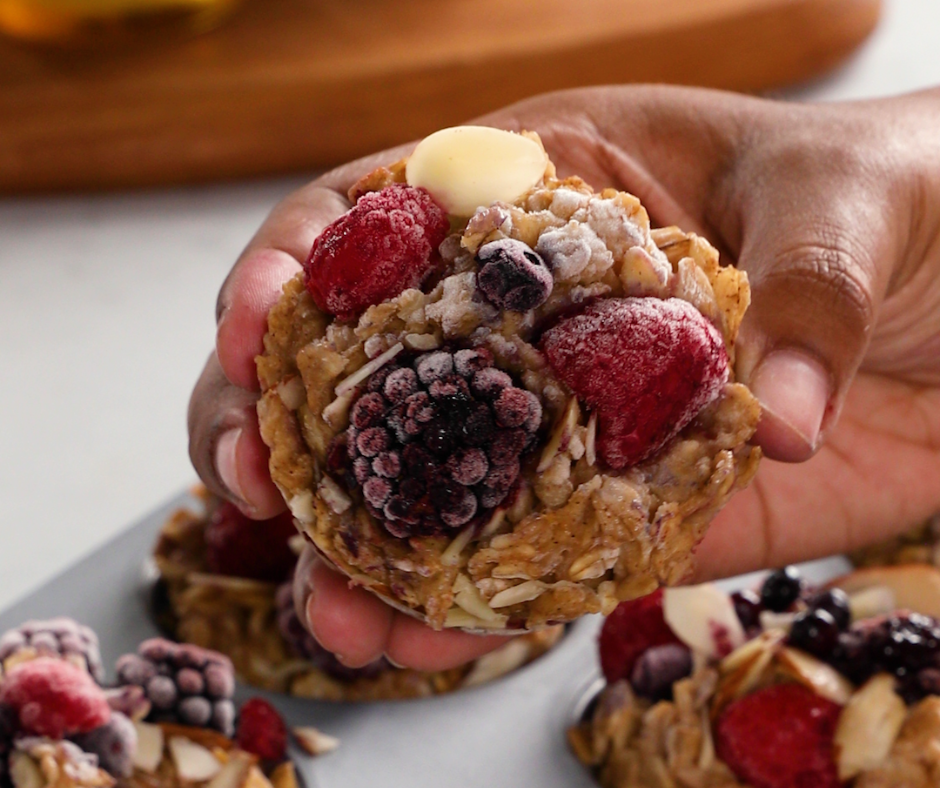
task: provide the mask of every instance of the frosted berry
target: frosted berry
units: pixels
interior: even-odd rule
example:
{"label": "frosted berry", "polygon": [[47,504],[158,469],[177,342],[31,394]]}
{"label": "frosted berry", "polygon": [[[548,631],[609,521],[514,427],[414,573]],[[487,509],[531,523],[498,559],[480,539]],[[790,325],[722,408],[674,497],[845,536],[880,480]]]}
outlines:
{"label": "frosted berry", "polygon": [[264,761],[280,761],[286,756],[287,736],[287,728],[279,713],[271,704],[260,698],[251,698],[240,707],[236,738],[239,748],[256,755]]}
{"label": "frosted berry", "polygon": [[87,733],[73,735],[72,740],[84,751],[96,755],[100,767],[115,777],[129,777],[133,770],[133,759],[137,744],[136,728],[129,718],[118,712],[113,712],[109,721]]}
{"label": "frosted berry", "polygon": [[393,183],[380,191],[364,194],[352,209],[324,229],[314,242],[309,256],[304,265],[305,285],[319,308],[343,320],[354,320],[368,307],[394,297],[406,289],[418,287],[437,265],[439,258],[437,250],[449,230],[448,216],[426,190]]}
{"label": "frosted berry", "polygon": [[57,739],[73,734],[87,732],[107,722],[112,713],[103,691],[85,670],[59,658],[41,657],[15,666],[5,677],[0,687],[0,704],[7,704],[17,712],[20,729],[27,733]]}
{"label": "frosted berry", "polygon": [[915,673],[925,668],[940,666],[940,626],[937,621],[929,617],[917,614],[895,614],[867,632],[867,651],[872,662],[882,669],[900,677]]}
{"label": "frosted berry", "polygon": [[218,574],[280,583],[289,573],[298,559],[288,543],[297,532],[289,511],[267,520],[258,521],[247,518],[233,503],[223,502],[213,512],[204,532],[207,565],[211,571]]}
{"label": "frosted berry", "polygon": [[683,645],[673,643],[649,648],[637,659],[630,676],[630,682],[635,692],[639,695],[655,701],[671,698],[673,684],[689,675],[692,671],[693,663],[691,651]]}
{"label": "frosted berry", "polygon": [[481,520],[506,499],[519,477],[521,456],[532,446],[543,415],[538,397],[514,385],[511,376],[493,367],[492,355],[486,349],[444,349],[397,359],[370,377],[364,391],[351,408],[349,428],[340,435],[336,445],[346,445],[346,459],[331,449],[332,470],[347,474],[348,486],[360,489],[367,508],[393,536],[449,534]]}
{"label": "frosted berry", "polygon": [[767,576],[761,588],[761,602],[766,609],[775,612],[785,612],[799,599],[803,585],[803,579],[799,570],[793,566],[788,566],[772,572]]}
{"label": "frosted berry", "polygon": [[334,654],[324,649],[302,624],[294,608],[292,583],[288,582],[279,587],[276,594],[277,619],[279,631],[290,649],[297,656],[307,660],[316,668],[341,681],[350,681],[373,678],[391,668],[391,664],[383,657],[359,668],[351,668],[342,664]]}
{"label": "frosted berry", "polygon": [[7,631],[0,638],[0,663],[4,662],[10,657],[26,649],[30,649],[42,656],[62,657],[85,668],[98,683],[103,682],[104,672],[97,635],[91,628],[80,624],[69,617],[58,617],[47,620],[31,620]]}
{"label": "frosted berry", "polygon": [[654,647],[668,645],[682,645],[679,640],[666,623],[663,614],[663,593],[661,589],[643,597],[620,603],[605,620],[599,636],[599,650],[602,672],[609,683],[631,678],[636,664],[645,651]]}
{"label": "frosted berry", "polygon": [[833,749],[833,739],[841,707],[800,684],[784,683],[761,689],[729,704],[717,719],[714,730],[717,753],[739,779],[755,788],[839,788],[842,784],[838,778]]}
{"label": "frosted berry", "polygon": [[729,377],[729,362],[721,334],[692,305],[680,299],[628,298],[597,300],[577,316],[566,318],[544,333],[542,347],[555,374],[598,416],[598,452],[611,468],[624,469],[654,455],[718,395]]}
{"label": "frosted berry", "polygon": [[119,686],[137,686],[142,688],[151,707],[148,719],[155,721],[166,721],[201,727],[211,727],[228,736],[233,734],[234,707],[233,696],[235,687],[234,672],[231,661],[223,654],[189,644],[179,644],[160,638],[154,638],[141,643],[136,654],[132,653],[119,656],[116,665],[117,681]]}
{"label": "frosted berry", "polygon": [[800,612],[794,619],[788,637],[788,644],[822,659],[830,657],[839,642],[839,628],[831,614],[824,609],[810,609]]}
{"label": "frosted berry", "polygon": [[526,312],[545,303],[552,291],[553,277],[540,255],[523,242],[507,238],[485,244],[478,249],[476,257],[479,267],[476,284],[485,299],[500,309],[517,312]]}

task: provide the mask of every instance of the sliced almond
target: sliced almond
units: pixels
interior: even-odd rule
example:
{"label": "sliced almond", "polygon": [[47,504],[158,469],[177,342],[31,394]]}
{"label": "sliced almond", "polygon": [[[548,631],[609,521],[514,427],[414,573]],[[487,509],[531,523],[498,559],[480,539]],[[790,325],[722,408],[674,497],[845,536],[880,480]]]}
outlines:
{"label": "sliced almond", "polygon": [[35,760],[25,752],[15,751],[9,756],[9,774],[15,788],[44,788],[46,780]]}
{"label": "sliced almond", "polygon": [[296,773],[296,770],[292,761],[288,760],[277,765],[272,771],[270,777],[270,782],[273,788],[299,788],[299,784]]}
{"label": "sliced almond", "polygon": [[494,595],[489,602],[489,606],[494,609],[515,605],[535,599],[543,593],[547,587],[545,583],[537,580],[529,580],[522,583],[503,590]]}
{"label": "sliced almond", "polygon": [[495,624],[500,621],[505,622],[506,616],[496,613],[481,595],[479,590],[465,574],[459,574],[455,580],[454,589],[454,601],[462,609],[477,619]]}
{"label": "sliced almond", "polygon": [[903,564],[898,565],[861,568],[830,582],[828,586],[840,588],[851,596],[863,590],[875,587],[886,587],[893,593],[896,607],[940,619],[940,568],[925,564]]}
{"label": "sliced almond", "polygon": [[857,621],[890,613],[898,608],[893,591],[886,586],[873,586],[848,595],[848,600],[851,617],[853,621]]}
{"label": "sliced almond", "polygon": [[580,418],[580,408],[576,397],[571,397],[560,420],[555,426],[553,432],[541,455],[539,464],[536,469],[538,473],[543,473],[551,466],[557,454],[570,438]]}
{"label": "sliced almond", "polygon": [[448,566],[452,566],[458,563],[460,555],[464,549],[470,542],[474,534],[475,526],[471,525],[466,528],[458,534],[441,554],[441,563]]}
{"label": "sliced almond", "polygon": [[239,752],[234,752],[227,761],[209,782],[205,788],[241,788],[247,781],[250,769],[254,761],[247,753]]}
{"label": "sliced almond", "polygon": [[854,688],[853,684],[831,666],[800,650],[784,647],[776,655],[777,664],[784,674],[807,686],[818,695],[844,706],[853,694]]}
{"label": "sliced almond", "polygon": [[665,621],[679,639],[693,651],[710,658],[722,658],[731,653],[745,642],[745,634],[729,595],[713,584],[704,584],[696,586],[665,588],[663,598],[663,608]]}
{"label": "sliced almond", "polygon": [[337,398],[342,397],[347,393],[351,391],[358,385],[404,350],[403,344],[399,342],[377,357],[364,364],[360,369],[350,375],[338,384],[335,389],[335,395]]}
{"label": "sliced almond", "polygon": [[775,650],[785,637],[784,633],[776,630],[762,632],[759,636],[747,641],[724,658],[719,665],[720,674],[726,674],[736,670],[743,665],[750,663],[769,648]]}
{"label": "sliced almond", "polygon": [[216,776],[223,766],[209,749],[183,736],[174,736],[169,739],[168,747],[176,772],[180,779],[188,781],[206,781]]}
{"label": "sliced almond", "polygon": [[423,139],[416,147],[406,164],[406,180],[409,185],[425,188],[449,213],[462,217],[469,217],[479,208],[498,202],[513,203],[541,180],[548,164],[547,155],[539,143],[527,136],[485,126],[459,126],[438,131]]}
{"label": "sliced almond", "polygon": [[462,683],[462,687],[471,687],[487,683],[507,674],[525,664],[528,660],[532,651],[530,642],[522,638],[517,638],[508,641],[505,645],[477,659]]}
{"label": "sliced almond", "polygon": [[161,726],[135,720],[134,724],[137,734],[137,746],[134,752],[133,761],[134,767],[151,774],[155,772],[163,757],[164,745],[164,734]]}
{"label": "sliced almond", "polygon": [[292,731],[298,743],[305,752],[313,756],[317,756],[331,752],[337,749],[340,744],[340,739],[326,734],[314,727],[310,726],[294,727]]}
{"label": "sliced almond", "polygon": [[348,510],[352,505],[352,500],[333,478],[324,473],[318,486],[318,492],[320,496],[333,512],[337,514],[341,514]]}
{"label": "sliced almond", "polygon": [[840,715],[834,738],[839,780],[847,780],[880,766],[888,756],[907,715],[907,710],[903,701],[894,690],[895,679],[887,674],[879,674],[873,677],[852,696]]}

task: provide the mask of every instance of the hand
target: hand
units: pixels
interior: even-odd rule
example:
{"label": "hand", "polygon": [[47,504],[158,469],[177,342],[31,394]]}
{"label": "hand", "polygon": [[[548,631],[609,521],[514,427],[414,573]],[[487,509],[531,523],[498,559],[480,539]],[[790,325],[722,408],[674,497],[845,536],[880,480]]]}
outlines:
{"label": "hand", "polygon": [[[940,191],[940,147],[934,133],[940,114],[940,92],[856,104],[801,106],[708,91],[659,87],[626,87],[575,91],[536,98],[482,119],[483,124],[538,131],[561,174],[579,174],[598,189],[609,185],[635,193],[649,209],[654,225],[675,224],[703,235],[749,275],[754,298],[740,337],[737,373],[760,398],[764,411],[756,439],[769,458],[790,463],[765,461],[751,487],[734,498],[714,523],[699,551],[700,577],[715,577],[844,551],[899,532],[940,509]],[[289,198],[275,210],[240,259],[220,293],[217,349],[193,394],[190,414],[191,454],[198,472],[214,491],[237,499],[254,516],[268,516],[284,506],[269,479],[253,408],[257,389],[253,358],[260,352],[266,313],[324,225],[347,208],[344,191],[360,175],[407,152],[402,148],[335,170]],[[391,610],[307,556],[298,583],[299,606],[319,640],[354,666],[386,652],[397,663],[429,669],[470,659],[499,641],[450,632],[433,633]]]}

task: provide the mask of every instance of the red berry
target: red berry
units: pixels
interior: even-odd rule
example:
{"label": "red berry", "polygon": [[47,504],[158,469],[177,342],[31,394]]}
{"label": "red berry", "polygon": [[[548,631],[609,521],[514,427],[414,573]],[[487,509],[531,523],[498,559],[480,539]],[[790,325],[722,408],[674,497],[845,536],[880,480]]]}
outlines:
{"label": "red berry", "polygon": [[434,267],[438,259],[437,250],[450,228],[446,213],[424,189],[394,183],[382,190],[364,195],[352,209],[324,229],[314,242],[309,256],[304,266],[306,287],[320,308],[342,320],[353,320],[368,307],[394,297],[406,289],[418,287]]}
{"label": "red berry", "polygon": [[728,378],[729,362],[721,335],[691,304],[680,299],[627,298],[598,300],[579,315],[563,320],[545,333],[542,346],[555,373],[598,415],[598,447],[600,455],[611,468],[622,469],[652,456],[692,420],[703,407],[716,398]]}
{"label": "red berry", "polygon": [[833,748],[833,739],[841,708],[838,704],[817,695],[803,684],[787,683],[765,688],[731,703],[719,716],[715,729],[717,753],[739,778],[755,788],[837,788],[842,785],[838,777]]}
{"label": "red berry", "polygon": [[268,702],[260,698],[251,698],[240,708],[236,740],[239,748],[256,755],[261,759],[275,761],[283,759],[286,755],[287,737],[287,728],[278,711]]}
{"label": "red berry", "polygon": [[621,679],[630,679],[635,664],[641,655],[651,647],[681,643],[665,622],[663,613],[662,588],[646,596],[620,603],[606,619],[600,632],[599,645],[601,667],[607,681],[612,683]]}
{"label": "red berry", "polygon": [[0,704],[7,704],[17,711],[20,726],[25,733],[61,739],[68,735],[88,732],[106,723],[112,714],[103,690],[86,671],[64,660],[48,657],[42,657],[18,665],[7,674],[0,685]]}
{"label": "red berry", "polygon": [[223,502],[213,513],[204,533],[207,563],[212,572],[223,575],[248,578],[272,582],[281,582],[288,576],[296,561],[296,557],[288,541],[298,532],[288,511],[268,520],[255,521],[242,514],[238,508],[229,502]]}

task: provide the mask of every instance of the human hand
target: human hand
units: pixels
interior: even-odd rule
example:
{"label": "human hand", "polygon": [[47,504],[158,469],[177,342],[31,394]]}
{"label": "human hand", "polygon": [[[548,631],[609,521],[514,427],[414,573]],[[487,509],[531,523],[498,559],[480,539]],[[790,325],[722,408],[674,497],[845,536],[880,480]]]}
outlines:
{"label": "human hand", "polygon": [[[940,254],[935,228],[940,218],[940,147],[932,138],[940,108],[940,96],[934,93],[850,105],[800,106],[707,91],[656,87],[628,87],[576,91],[536,98],[481,120],[491,125],[538,130],[561,174],[579,174],[596,187],[613,186],[635,193],[649,209],[654,225],[676,224],[704,235],[749,275],[754,298],[739,341],[737,374],[760,398],[765,411],[756,438],[769,458],[801,463],[765,462],[751,488],[739,494],[717,518],[699,551],[700,576],[713,577],[843,551],[905,529],[940,508],[940,309]],[[267,452],[257,433],[254,356],[260,352],[266,313],[324,225],[348,208],[344,192],[357,177],[408,152],[402,148],[341,168],[295,194],[277,207],[240,259],[220,293],[217,348],[193,394],[190,413],[191,453],[198,472],[214,491],[237,499],[254,516],[269,516],[284,506],[266,471]],[[355,666],[385,653],[400,664],[432,670],[465,661],[501,642],[453,632],[434,633],[355,588],[308,554],[298,575],[298,606],[321,643]]]}

